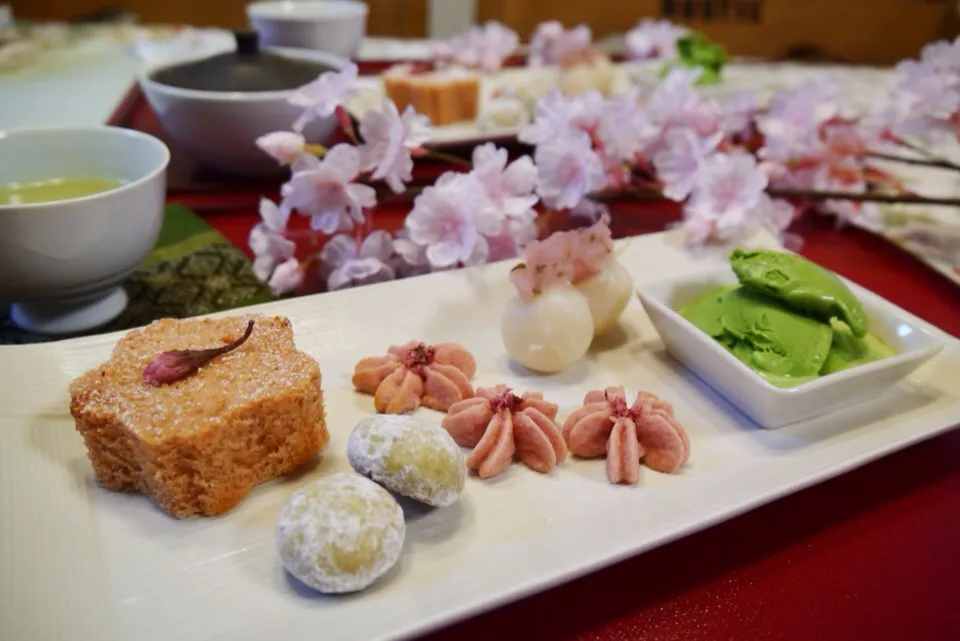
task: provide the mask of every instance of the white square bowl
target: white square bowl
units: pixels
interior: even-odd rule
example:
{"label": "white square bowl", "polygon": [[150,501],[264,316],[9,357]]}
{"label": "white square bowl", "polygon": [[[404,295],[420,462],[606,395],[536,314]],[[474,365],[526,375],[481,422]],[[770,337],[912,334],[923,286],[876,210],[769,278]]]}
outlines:
{"label": "white square bowl", "polygon": [[774,429],[835,411],[847,406],[876,398],[939,353],[945,345],[943,333],[877,295],[847,280],[843,280],[860,301],[870,320],[870,329],[897,352],[894,356],[844,370],[789,388],[777,387],[752,370],[711,337],[696,327],[675,311],[698,295],[718,285],[737,283],[736,274],[729,267],[697,276],[685,276],[643,285],[637,292],[640,300],[669,353],[763,428]]}

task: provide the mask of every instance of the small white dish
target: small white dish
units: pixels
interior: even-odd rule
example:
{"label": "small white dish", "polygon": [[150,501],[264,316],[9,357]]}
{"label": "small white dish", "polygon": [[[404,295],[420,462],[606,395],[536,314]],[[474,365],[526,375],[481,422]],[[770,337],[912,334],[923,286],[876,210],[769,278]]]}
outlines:
{"label": "small white dish", "polygon": [[37,203],[0,204],[0,300],[16,301],[10,310],[13,321],[24,329],[45,334],[69,334],[89,330],[113,319],[126,307],[128,297],[119,283],[139,267],[156,242],[162,224],[165,198],[165,176],[170,154],[163,142],[142,132],[115,127],[95,126],[87,127],[44,127],[0,131],[0,185],[77,176],[95,176],[121,180],[120,186],[86,196]]}
{"label": "small white dish", "polygon": [[[175,142],[205,165],[223,174],[247,177],[263,177],[280,175],[284,170],[276,161],[256,146],[255,140],[265,134],[277,131],[289,131],[303,109],[287,102],[295,90],[248,92],[211,91],[180,88],[155,81],[151,75],[164,68],[208,57],[212,52],[207,50],[190,56],[162,59],[159,63],[146,65],[139,75],[139,86],[164,129]],[[337,70],[341,69],[349,62],[344,58],[325,52],[265,46],[264,51],[289,58],[323,64]],[[303,132],[308,142],[322,143],[328,139],[337,125],[335,116],[312,121]],[[231,46],[222,48],[219,53],[234,50]]]}
{"label": "small white dish", "polygon": [[319,50],[350,58],[357,54],[365,34],[368,9],[367,3],[347,0],[284,0],[255,2],[247,6],[247,15],[253,27],[258,33],[264,45]]}
{"label": "small white dish", "polygon": [[894,356],[844,370],[789,388],[777,387],[752,370],[713,339],[675,311],[698,295],[718,285],[737,283],[736,274],[729,267],[703,275],[682,277],[643,285],[636,293],[669,353],[763,428],[774,429],[836,411],[844,407],[876,398],[940,352],[946,343],[939,331],[879,296],[845,279],[846,284],[859,299],[870,320],[870,329],[897,352]]}

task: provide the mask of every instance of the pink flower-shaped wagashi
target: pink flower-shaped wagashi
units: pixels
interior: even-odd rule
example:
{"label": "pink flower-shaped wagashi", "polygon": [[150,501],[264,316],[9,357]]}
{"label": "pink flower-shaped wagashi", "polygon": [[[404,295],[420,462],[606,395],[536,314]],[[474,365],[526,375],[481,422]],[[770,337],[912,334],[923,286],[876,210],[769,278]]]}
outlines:
{"label": "pink flower-shaped wagashi", "polygon": [[650,392],[640,391],[632,405],[628,405],[623,386],[617,386],[588,392],[585,396],[583,406],[572,413],[564,423],[562,433],[571,453],[577,457],[594,458],[606,455],[606,470],[609,480],[614,483],[637,484],[640,462],[657,471],[671,473],[678,471],[689,460],[690,444],[685,431],[675,417],[673,407]]}
{"label": "pink flower-shaped wagashi", "polygon": [[381,413],[396,414],[412,412],[421,405],[441,411],[446,411],[456,402],[473,397],[474,392],[469,380],[476,372],[476,363],[472,354],[459,344],[447,342],[429,345],[419,341],[411,341],[403,345],[392,345],[385,356],[364,358],[356,364],[352,380],[353,385],[358,391],[373,395],[376,410]]}
{"label": "pink flower-shaped wagashi", "polygon": [[555,422],[558,406],[545,400],[540,392],[527,392],[518,397],[509,388],[502,384],[489,388],[477,388],[475,397],[453,404],[441,423],[459,445],[474,449],[465,461],[468,469],[476,470],[480,478],[490,478],[503,472],[516,456],[534,471],[547,473],[566,458],[567,448],[559,428]]}

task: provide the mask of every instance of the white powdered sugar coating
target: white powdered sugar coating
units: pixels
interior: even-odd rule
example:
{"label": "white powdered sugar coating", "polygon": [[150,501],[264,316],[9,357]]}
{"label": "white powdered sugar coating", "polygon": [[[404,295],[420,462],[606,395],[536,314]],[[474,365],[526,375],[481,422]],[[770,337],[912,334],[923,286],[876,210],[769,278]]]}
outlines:
{"label": "white powdered sugar coating", "polygon": [[347,453],[350,464],[359,473],[372,479],[392,491],[435,507],[444,507],[456,502],[466,482],[466,467],[463,452],[446,430],[436,424],[428,423],[407,415],[381,414],[361,420],[352,431],[348,440]]}
{"label": "white powdered sugar coating", "polygon": [[394,566],[402,551],[405,535],[405,524],[402,508],[386,490],[364,477],[349,472],[335,474],[317,481],[294,492],[280,510],[277,521],[277,547],[284,568],[303,583],[325,593],[345,593],[359,591],[369,586]]}

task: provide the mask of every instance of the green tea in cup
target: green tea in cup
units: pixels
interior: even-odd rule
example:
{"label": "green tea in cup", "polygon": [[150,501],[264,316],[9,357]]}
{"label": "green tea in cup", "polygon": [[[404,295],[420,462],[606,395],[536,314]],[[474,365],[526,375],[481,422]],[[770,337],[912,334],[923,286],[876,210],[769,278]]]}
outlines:
{"label": "green tea in cup", "polygon": [[111,190],[121,185],[123,181],[117,178],[97,176],[71,176],[32,181],[12,182],[0,186],[0,205],[15,205],[47,202],[77,198]]}

